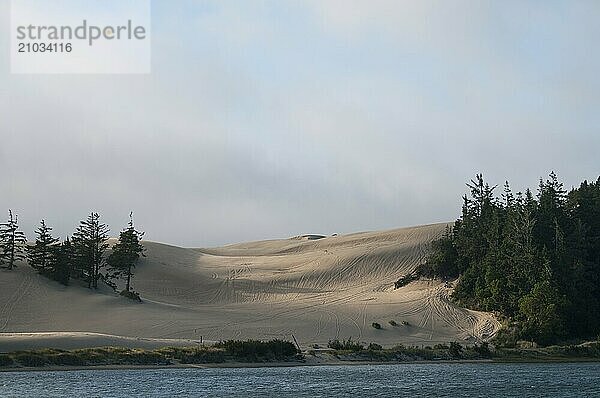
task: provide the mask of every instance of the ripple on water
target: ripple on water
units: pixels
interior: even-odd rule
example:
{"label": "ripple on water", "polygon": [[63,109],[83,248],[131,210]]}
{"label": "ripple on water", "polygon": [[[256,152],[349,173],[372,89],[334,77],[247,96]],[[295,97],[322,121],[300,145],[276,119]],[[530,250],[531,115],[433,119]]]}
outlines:
{"label": "ripple on water", "polygon": [[178,397],[201,396],[276,397],[344,397],[351,396],[396,397],[402,396],[419,397],[568,397],[589,397],[600,396],[600,363],[561,364],[413,364],[362,366],[330,366],[275,368],[117,370],[49,371],[0,373],[0,397],[56,397],[79,396],[118,397]]}

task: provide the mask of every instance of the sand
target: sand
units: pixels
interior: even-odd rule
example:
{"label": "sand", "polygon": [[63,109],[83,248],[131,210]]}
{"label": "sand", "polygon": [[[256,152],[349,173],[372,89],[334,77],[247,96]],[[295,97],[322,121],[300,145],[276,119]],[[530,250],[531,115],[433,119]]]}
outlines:
{"label": "sand", "polygon": [[[149,348],[167,345],[188,345],[224,339],[291,339],[293,334],[302,347],[325,344],[331,339],[352,338],[366,343],[373,342],[388,346],[400,343],[407,345],[428,345],[450,341],[473,342],[487,340],[495,334],[501,324],[490,314],[459,308],[449,301],[452,285],[439,281],[417,281],[394,291],[394,281],[413,270],[424,261],[430,242],[442,234],[446,223],[378,232],[369,232],[321,238],[318,234],[284,239],[238,244],[208,249],[189,249],[146,241],[147,257],[140,261],[132,284],[145,301],[141,304],[118,296],[106,288],[95,292],[77,284],[66,287],[41,276],[24,264],[14,271],[0,270],[0,352],[44,347],[71,348],[111,345]],[[375,321],[384,328],[378,331],[371,326]],[[400,326],[389,325],[391,319]]]}

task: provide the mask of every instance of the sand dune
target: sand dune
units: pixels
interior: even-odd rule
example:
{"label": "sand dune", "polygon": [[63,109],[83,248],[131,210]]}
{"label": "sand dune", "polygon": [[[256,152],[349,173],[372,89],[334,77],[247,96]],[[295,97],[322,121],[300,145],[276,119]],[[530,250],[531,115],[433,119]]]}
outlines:
{"label": "sand dune", "polygon": [[[459,308],[450,302],[451,287],[439,281],[418,281],[397,290],[392,287],[399,276],[413,271],[424,259],[431,241],[442,234],[446,223],[380,232],[369,232],[330,237],[307,235],[286,239],[246,243],[208,249],[187,249],[146,241],[147,255],[139,264],[133,285],[142,295],[144,303],[138,304],[117,296],[110,291],[94,292],[80,286],[63,287],[40,276],[26,265],[13,272],[0,271],[0,352],[14,348],[39,347],[43,344],[66,347],[114,344],[132,346],[148,346],[195,342],[202,337],[205,341],[233,338],[290,338],[292,333],[303,346],[327,343],[328,339],[353,337],[362,341],[390,345],[398,343],[423,345],[452,341],[474,341],[490,338],[497,330],[500,324],[489,314]],[[379,322],[384,328],[378,331],[370,325]],[[390,326],[389,320],[393,320],[400,326]],[[52,332],[52,334],[30,334],[34,332]]]}

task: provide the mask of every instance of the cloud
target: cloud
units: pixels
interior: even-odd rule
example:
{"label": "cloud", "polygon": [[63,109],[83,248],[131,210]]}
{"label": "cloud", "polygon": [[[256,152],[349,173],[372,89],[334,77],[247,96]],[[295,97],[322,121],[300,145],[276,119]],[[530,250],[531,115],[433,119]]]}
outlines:
{"label": "cloud", "polygon": [[[126,223],[130,209],[149,239],[191,246],[207,246],[245,240],[290,236],[302,233],[339,233],[451,220],[457,217],[465,181],[481,170],[496,184],[508,177],[518,189],[536,184],[538,178],[555,168],[569,185],[597,176],[598,118],[598,57],[593,39],[597,34],[598,7],[593,3],[561,4],[471,2],[325,1],[286,2],[154,1],[153,6],[153,73],[149,75],[46,76],[10,75],[5,60],[0,66],[0,209],[16,209],[30,238],[38,220],[44,216],[60,235],[68,234],[91,209],[100,211],[115,233]],[[7,20],[7,0],[0,0],[0,23]],[[6,37],[0,35],[0,51],[7,51]]]}

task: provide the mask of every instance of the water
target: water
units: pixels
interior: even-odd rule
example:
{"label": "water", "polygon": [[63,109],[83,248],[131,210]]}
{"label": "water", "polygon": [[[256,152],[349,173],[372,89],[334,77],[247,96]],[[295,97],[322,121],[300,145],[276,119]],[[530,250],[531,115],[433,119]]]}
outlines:
{"label": "water", "polygon": [[585,363],[581,364],[411,364],[364,366],[333,366],[278,368],[115,370],[54,371],[0,373],[0,397],[77,397],[81,396],[100,397],[190,397],[206,396],[269,397],[395,397],[561,397],[600,397],[600,363]]}

